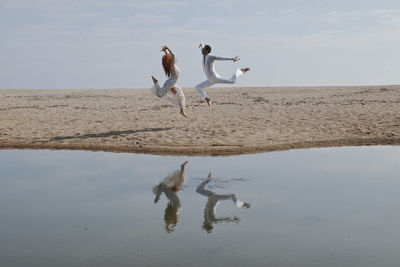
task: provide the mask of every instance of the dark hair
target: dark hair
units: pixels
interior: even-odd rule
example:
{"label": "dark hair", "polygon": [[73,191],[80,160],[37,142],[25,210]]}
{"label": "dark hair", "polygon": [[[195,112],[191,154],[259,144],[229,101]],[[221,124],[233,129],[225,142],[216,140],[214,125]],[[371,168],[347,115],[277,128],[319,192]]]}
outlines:
{"label": "dark hair", "polygon": [[205,49],[210,53],[211,51],[211,47],[209,45],[205,45],[204,48]]}

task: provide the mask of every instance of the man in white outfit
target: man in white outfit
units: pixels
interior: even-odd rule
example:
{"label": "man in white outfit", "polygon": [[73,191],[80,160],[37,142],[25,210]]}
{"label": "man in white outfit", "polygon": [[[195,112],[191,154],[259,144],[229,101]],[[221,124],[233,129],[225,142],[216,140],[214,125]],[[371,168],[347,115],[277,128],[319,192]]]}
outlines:
{"label": "man in white outfit", "polygon": [[209,198],[205,206],[204,211],[204,220],[202,229],[209,233],[214,229],[213,224],[221,222],[233,222],[238,223],[241,219],[235,216],[233,217],[228,216],[222,217],[217,217],[215,213],[216,213],[216,207],[219,201],[231,199],[238,208],[250,208],[250,203],[245,202],[241,201],[237,198],[235,194],[217,194],[205,188],[206,186],[211,180],[212,173],[210,172],[207,178],[197,187],[196,192]]}
{"label": "man in white outfit", "polygon": [[196,90],[200,93],[201,96],[205,98],[209,106],[211,106],[211,100],[209,96],[205,93],[204,89],[213,85],[217,83],[230,84],[235,83],[238,77],[251,69],[248,68],[237,69],[235,73],[231,78],[225,78],[216,73],[214,64],[216,60],[226,61],[227,60],[231,60],[235,62],[239,60],[239,57],[230,58],[226,58],[210,55],[211,49],[210,45],[204,45],[202,42],[199,46],[203,55],[202,65],[207,78],[207,80],[195,86]]}

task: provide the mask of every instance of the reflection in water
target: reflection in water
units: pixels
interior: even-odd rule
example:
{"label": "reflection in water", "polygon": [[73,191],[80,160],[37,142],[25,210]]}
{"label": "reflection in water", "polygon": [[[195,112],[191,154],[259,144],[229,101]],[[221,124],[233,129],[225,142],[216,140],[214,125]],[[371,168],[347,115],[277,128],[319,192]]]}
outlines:
{"label": "reflection in water", "polygon": [[162,193],[167,197],[169,201],[165,210],[164,216],[165,226],[165,230],[169,233],[175,230],[178,220],[178,211],[181,207],[181,203],[179,198],[177,194],[185,183],[186,181],[185,167],[188,162],[189,161],[185,161],[180,167],[180,169],[176,171],[169,175],[161,181],[159,185],[158,185],[153,188],[153,192],[156,196],[154,202],[157,203]]}
{"label": "reflection in water", "polygon": [[211,180],[212,173],[210,172],[207,178],[197,187],[196,192],[209,198],[205,206],[204,211],[204,220],[202,228],[207,232],[211,233],[213,229],[213,224],[221,222],[233,222],[238,223],[241,219],[235,216],[231,217],[228,216],[224,217],[216,217],[215,213],[216,209],[216,206],[220,200],[225,200],[230,199],[234,202],[237,207],[246,208],[250,208],[250,204],[245,202],[240,201],[234,194],[216,194],[210,190],[204,188]]}
{"label": "reflection in water", "polygon": [[[170,183],[169,178],[160,183],[169,173],[159,175],[161,170],[175,171],[186,160],[180,157],[163,157],[138,154],[73,151],[25,150],[8,151],[0,149],[0,267],[63,266],[191,266],[195,267],[220,266],[371,267],[400,267],[400,212],[400,146],[392,147],[385,146],[294,150],[285,152],[224,157],[192,157],[186,167],[186,181],[178,175],[180,182]],[[239,209],[229,200],[222,200],[214,213],[211,194],[235,194],[238,198],[251,203],[251,209]],[[240,223],[213,223],[214,219],[228,215],[240,217]],[[204,167],[213,171],[211,181],[204,181],[208,174]],[[177,221],[175,232],[166,233],[164,225],[170,230]],[[246,179],[231,179],[232,174]],[[206,231],[210,226],[215,227],[210,234]]]}

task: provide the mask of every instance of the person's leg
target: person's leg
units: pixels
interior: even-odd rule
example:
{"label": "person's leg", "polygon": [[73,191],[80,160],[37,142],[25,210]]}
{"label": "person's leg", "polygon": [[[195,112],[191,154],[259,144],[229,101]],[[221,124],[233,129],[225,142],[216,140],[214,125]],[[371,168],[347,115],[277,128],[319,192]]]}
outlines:
{"label": "person's leg", "polygon": [[206,190],[205,187],[211,180],[212,172],[210,172],[207,178],[198,185],[196,189],[196,192],[208,197],[209,197],[215,194],[210,191],[211,190]]}
{"label": "person's leg", "polygon": [[168,79],[159,90],[158,93],[158,95],[160,98],[167,94],[170,88],[170,84],[168,83]]}
{"label": "person's leg", "polygon": [[213,82],[212,82],[208,80],[207,80],[203,82],[195,86],[195,87],[197,91],[203,98],[208,99],[209,99],[209,97],[204,90],[206,88],[211,86],[212,84],[213,86]]}
{"label": "person's leg", "polygon": [[229,78],[219,77],[217,78],[216,83],[227,84],[233,84],[236,82],[237,76],[236,78],[235,74],[231,77],[233,78]]}
{"label": "person's leg", "polygon": [[214,84],[215,83],[208,80],[207,80],[203,82],[197,85],[196,84],[196,89],[200,94],[203,98],[204,97],[209,107],[211,107],[211,100],[209,96],[205,93],[204,88],[210,87],[210,86]]}
{"label": "person's leg", "polygon": [[232,196],[232,200],[237,207],[240,208],[250,208],[250,204],[246,202],[244,202],[240,200],[233,194]]}
{"label": "person's leg", "polygon": [[188,115],[186,114],[184,109],[185,105],[185,99],[182,91],[179,87],[181,94],[179,97],[178,92],[178,91],[177,87],[173,86],[175,87],[170,88],[170,90],[176,97],[179,103],[178,104],[180,107],[180,114],[184,116],[186,118],[188,118]]}
{"label": "person's leg", "polygon": [[228,78],[219,77],[216,82],[217,83],[230,84],[234,84],[241,75],[250,70],[249,68],[244,68],[240,69],[237,69],[235,73],[232,77],[228,79]]}
{"label": "person's leg", "polygon": [[159,86],[158,81],[154,76],[151,76],[154,84],[152,88],[151,89],[154,94],[158,97],[161,97],[160,94],[161,87]]}
{"label": "person's leg", "polygon": [[152,88],[153,93],[160,98],[167,94],[169,89],[170,89],[171,78],[167,79],[164,83],[162,87],[159,86],[158,81],[154,76],[151,76],[153,81],[154,85]]}
{"label": "person's leg", "polygon": [[186,118],[188,118],[188,116],[185,112],[183,108],[180,108],[180,114],[182,115]]}

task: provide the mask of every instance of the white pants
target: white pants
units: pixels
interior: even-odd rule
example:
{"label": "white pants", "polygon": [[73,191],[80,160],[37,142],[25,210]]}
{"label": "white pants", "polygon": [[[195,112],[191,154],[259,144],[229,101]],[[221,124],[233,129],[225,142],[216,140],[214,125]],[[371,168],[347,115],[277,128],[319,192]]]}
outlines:
{"label": "white pants", "polygon": [[158,83],[158,82],[154,84],[152,88],[151,88],[153,93],[158,97],[161,98],[166,95],[168,91],[170,88],[164,84],[163,88],[162,86],[161,88],[159,84]]}
{"label": "white pants", "polygon": [[176,94],[172,93],[168,87],[164,85],[163,87],[160,87],[158,83],[155,83],[151,89],[151,90],[156,96],[167,101],[167,102],[173,106],[185,109],[185,96],[182,90],[178,85],[174,85],[175,89],[178,90]]}
{"label": "white pants", "polygon": [[216,76],[211,78],[213,79],[209,79],[195,86],[195,87],[198,92],[202,97],[207,99],[209,97],[204,90],[206,88],[218,83],[227,84],[234,84],[239,76],[240,76],[244,73],[240,70],[242,69],[237,69],[236,72],[230,79],[221,77],[218,75],[214,75]]}

